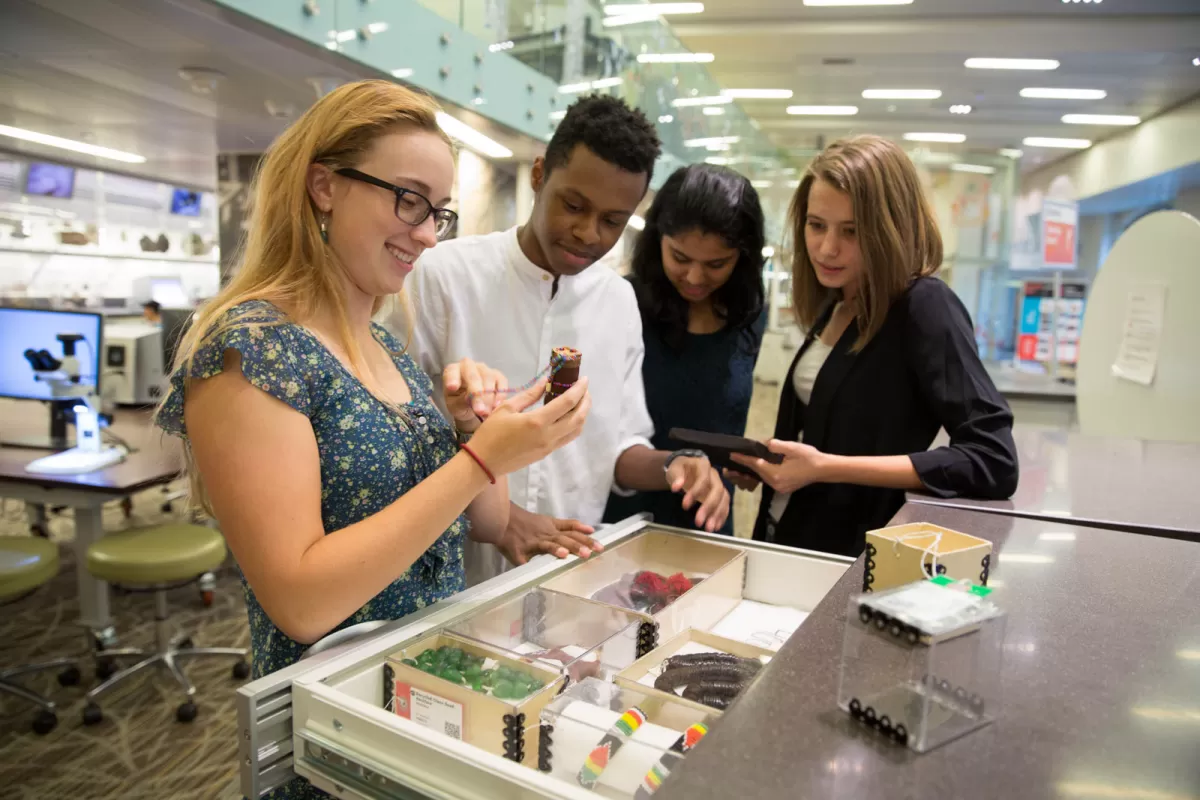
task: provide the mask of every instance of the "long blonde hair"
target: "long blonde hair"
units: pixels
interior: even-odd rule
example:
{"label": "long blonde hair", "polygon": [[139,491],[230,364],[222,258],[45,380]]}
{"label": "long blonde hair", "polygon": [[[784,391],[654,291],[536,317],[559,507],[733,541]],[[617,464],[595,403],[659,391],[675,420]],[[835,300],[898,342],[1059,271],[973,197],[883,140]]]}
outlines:
{"label": "long blonde hair", "polygon": [[[204,346],[234,328],[258,326],[228,312],[249,300],[265,300],[284,310],[289,321],[302,324],[328,315],[337,325],[338,342],[349,356],[351,371],[361,378],[362,354],[350,329],[340,277],[342,268],[332,250],[324,243],[320,230],[321,214],[308,192],[307,177],[310,164],[321,164],[332,170],[358,165],[378,138],[400,129],[436,133],[452,146],[435,119],[439,108],[432,99],[389,81],[368,80],[343,85],[321,98],[279,136],[265,154],[251,186],[250,228],[242,244],[237,271],[227,285],[197,312],[178,349],[174,369],[184,368],[186,376],[196,355]],[[212,513],[189,446],[185,441],[185,460],[194,504]],[[377,298],[372,313],[378,313],[386,298]]]}
{"label": "long blonde hair", "polygon": [[807,251],[805,235],[810,190],[818,178],[851,197],[857,238],[863,258],[863,275],[855,303],[860,334],[852,349],[858,352],[880,331],[892,303],[917,278],[935,274],[943,263],[943,240],[913,163],[900,147],[882,136],[862,135],[833,142],[809,165],[789,208],[789,229],[794,238],[793,281],[793,304],[799,325],[809,331],[834,293],[820,284]]}

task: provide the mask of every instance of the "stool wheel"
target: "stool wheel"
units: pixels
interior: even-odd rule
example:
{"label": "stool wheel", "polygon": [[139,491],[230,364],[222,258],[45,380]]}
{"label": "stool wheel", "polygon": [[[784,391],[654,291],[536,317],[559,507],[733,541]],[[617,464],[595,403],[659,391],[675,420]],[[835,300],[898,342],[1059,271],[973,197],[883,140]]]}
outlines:
{"label": "stool wheel", "polygon": [[90,726],[98,724],[103,720],[103,713],[100,707],[94,703],[88,703],[83,710],[82,715],[83,725]]}
{"label": "stool wheel", "polygon": [[59,673],[57,677],[58,682],[62,687],[74,686],[80,683],[81,679],[81,674],[79,669],[75,666],[71,666]]}
{"label": "stool wheel", "polygon": [[232,675],[235,680],[244,680],[250,676],[251,672],[250,665],[245,661],[240,661],[235,663],[232,669]]}
{"label": "stool wheel", "polygon": [[165,514],[169,514],[173,512],[173,508],[171,502],[167,502],[162,504],[161,508],[161,512]]}
{"label": "stool wheel", "polygon": [[58,721],[55,713],[47,710],[41,710],[36,715],[33,722],[32,729],[36,735],[45,735],[51,732],[56,726]]}
{"label": "stool wheel", "polygon": [[184,723],[189,723],[195,720],[198,713],[198,706],[189,700],[181,704],[176,711],[176,717],[179,722]]}
{"label": "stool wheel", "polygon": [[200,592],[202,605],[207,608],[212,606],[214,601],[214,591],[210,590],[203,590]]}
{"label": "stool wheel", "polygon": [[95,671],[97,679],[102,682],[107,680],[118,671],[117,666],[112,659],[106,658],[98,660]]}
{"label": "stool wheel", "polygon": [[194,642],[191,637],[186,637],[179,642],[177,646],[180,649],[190,649],[195,647]]}
{"label": "stool wheel", "polygon": [[49,538],[49,534],[46,526],[39,524],[33,524],[29,526],[31,535],[42,538]]}

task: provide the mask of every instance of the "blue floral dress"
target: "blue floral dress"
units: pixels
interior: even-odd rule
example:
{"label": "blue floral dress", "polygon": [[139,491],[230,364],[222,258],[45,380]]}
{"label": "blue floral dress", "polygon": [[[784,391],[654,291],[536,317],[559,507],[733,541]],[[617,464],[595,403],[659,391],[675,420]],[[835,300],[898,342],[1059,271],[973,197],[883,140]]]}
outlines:
{"label": "blue floral dress", "polygon": [[[309,417],[320,453],[322,522],[327,535],[381,511],[449,460],[458,451],[452,429],[433,403],[431,381],[407,353],[393,357],[410,389],[413,400],[404,407],[408,421],[377,399],[306,329],[289,321],[282,311],[266,301],[250,301],[229,311],[240,323],[203,347],[195,356],[185,377],[206,378],[222,372],[224,352],[231,348],[240,352],[242,373],[251,384]],[[468,528],[467,518],[461,514],[445,533],[393,583],[339,625],[338,629],[366,621],[397,619],[465,589],[463,547]],[[243,575],[243,584],[251,637],[252,675],[257,678],[298,662],[307,646],[288,637],[268,618]],[[172,376],[169,394],[156,420],[166,432],[186,438],[184,419],[184,376],[182,368]],[[301,778],[270,793],[272,800],[328,797]],[[384,328],[375,325],[375,336],[396,354],[403,348]]]}

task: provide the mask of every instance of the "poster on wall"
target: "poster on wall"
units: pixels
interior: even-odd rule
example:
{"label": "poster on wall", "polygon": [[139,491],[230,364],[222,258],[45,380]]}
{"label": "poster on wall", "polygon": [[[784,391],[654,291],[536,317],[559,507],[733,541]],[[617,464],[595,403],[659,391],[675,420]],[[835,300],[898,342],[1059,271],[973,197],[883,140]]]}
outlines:
{"label": "poster on wall", "polygon": [[1047,198],[1043,201],[1042,216],[1042,259],[1044,268],[1065,269],[1075,269],[1077,265],[1077,253],[1078,203],[1057,199]]}
{"label": "poster on wall", "polygon": [[[1053,282],[1027,282],[1024,287],[1017,351],[1020,361],[1050,363],[1053,345],[1054,307]],[[1086,285],[1081,283],[1064,283],[1058,303],[1058,319],[1057,356],[1060,364],[1074,364],[1078,362],[1079,344],[1086,301]]]}

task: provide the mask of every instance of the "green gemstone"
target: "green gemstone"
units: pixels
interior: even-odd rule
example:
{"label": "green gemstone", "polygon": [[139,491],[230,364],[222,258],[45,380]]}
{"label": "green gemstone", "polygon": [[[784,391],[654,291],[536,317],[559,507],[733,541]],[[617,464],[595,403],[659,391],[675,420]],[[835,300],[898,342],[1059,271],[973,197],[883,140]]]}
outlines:
{"label": "green gemstone", "polygon": [[448,667],[438,671],[438,676],[446,680],[456,684],[461,684],[463,681],[463,675],[457,670],[452,667]]}
{"label": "green gemstone", "polygon": [[435,665],[426,663],[421,665],[420,662],[417,666],[420,670],[429,674],[437,675],[437,670]]}
{"label": "green gemstone", "polygon": [[475,678],[470,680],[470,685],[472,689],[476,692],[484,693],[485,689],[482,682],[479,678]]}
{"label": "green gemstone", "polygon": [[492,693],[495,697],[503,699],[509,699],[514,698],[518,690],[512,682],[507,680],[497,680],[492,689]]}

